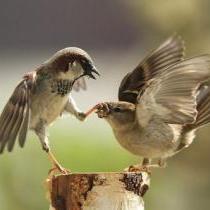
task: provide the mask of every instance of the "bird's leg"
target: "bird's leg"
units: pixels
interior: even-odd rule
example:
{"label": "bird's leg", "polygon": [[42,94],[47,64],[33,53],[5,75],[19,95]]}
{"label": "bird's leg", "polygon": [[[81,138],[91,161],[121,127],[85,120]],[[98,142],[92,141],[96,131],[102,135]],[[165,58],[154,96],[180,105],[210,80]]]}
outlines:
{"label": "bird's leg", "polygon": [[127,171],[132,172],[136,172],[140,171],[140,172],[144,171],[148,173],[151,173],[151,169],[156,168],[164,168],[166,167],[166,163],[165,159],[159,159],[158,162],[153,164],[152,162],[151,164],[151,159],[145,158],[144,158],[142,162],[142,164],[137,165],[133,165],[128,168]]}
{"label": "bird's leg", "polygon": [[166,163],[165,159],[160,158],[157,162],[158,163],[152,163],[151,160],[152,159],[144,158],[142,162],[142,166],[141,167],[145,168],[147,170],[151,170],[153,168],[164,168],[166,167]]}
{"label": "bird's leg", "polygon": [[150,169],[151,163],[151,159],[145,158],[144,158],[142,162],[142,164],[132,165],[128,167],[127,171],[130,172],[144,172],[151,173]]}
{"label": "bird's leg", "polygon": [[48,155],[48,157],[50,161],[51,162],[53,167],[49,170],[49,174],[53,174],[57,172],[60,172],[62,174],[69,174],[70,172],[70,171],[61,166],[61,165],[57,160],[54,155],[51,151],[49,145],[44,142],[42,146],[44,151],[46,151]]}
{"label": "bird's leg", "polygon": [[87,116],[88,116],[93,113],[93,112],[97,110],[97,105],[95,105],[95,106],[88,110],[85,114]]}
{"label": "bird's leg", "polygon": [[150,169],[155,168],[165,168],[167,164],[166,165],[166,160],[162,158],[158,159],[157,163],[151,163],[151,159],[149,162],[146,160],[148,158],[144,158],[142,164],[143,167],[145,167],[150,170]]}
{"label": "bird's leg", "polygon": [[53,154],[50,150],[46,153],[48,153],[49,160],[50,160],[53,166],[54,167],[49,170],[49,175],[52,174],[53,174],[57,171],[63,174],[69,174],[70,172],[70,171],[62,167]]}
{"label": "bird's leg", "polygon": [[85,113],[80,111],[77,107],[75,102],[71,96],[70,95],[69,100],[66,105],[64,110],[72,114],[78,119],[82,121],[86,119],[89,115],[96,111],[98,111],[103,109],[103,111],[108,110],[108,107],[106,103],[100,103],[96,104],[96,105],[86,112]]}
{"label": "bird's leg", "polygon": [[85,120],[87,116],[86,113],[80,111],[76,104],[74,100],[70,95],[69,98],[69,99],[64,109],[65,111],[75,116],[78,120],[83,121]]}
{"label": "bird's leg", "polygon": [[45,129],[44,127],[40,127],[38,128],[37,126],[37,129],[35,131],[42,145],[43,150],[46,152],[47,152],[49,159],[53,166],[53,167],[54,168],[50,169],[49,174],[53,174],[57,171],[63,174],[68,174],[71,172],[66,169],[62,167],[56,159],[52,152],[51,152],[48,141],[48,138],[46,134]]}

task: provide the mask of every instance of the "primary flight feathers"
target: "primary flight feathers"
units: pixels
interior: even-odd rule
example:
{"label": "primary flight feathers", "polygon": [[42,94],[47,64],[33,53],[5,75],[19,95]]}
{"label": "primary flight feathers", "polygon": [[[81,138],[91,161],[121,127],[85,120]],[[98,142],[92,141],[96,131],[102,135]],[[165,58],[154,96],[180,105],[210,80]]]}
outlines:
{"label": "primary flight feathers", "polygon": [[168,39],[155,50],[150,53],[134,70],[126,75],[122,81],[119,88],[118,97],[120,101],[125,101],[135,103],[136,101],[137,95],[138,95],[140,91],[145,89],[145,85],[147,85],[147,82],[151,79],[157,74],[163,71],[165,68],[182,60],[184,56],[184,52],[185,48],[183,40],[179,37],[179,36],[175,35]]}

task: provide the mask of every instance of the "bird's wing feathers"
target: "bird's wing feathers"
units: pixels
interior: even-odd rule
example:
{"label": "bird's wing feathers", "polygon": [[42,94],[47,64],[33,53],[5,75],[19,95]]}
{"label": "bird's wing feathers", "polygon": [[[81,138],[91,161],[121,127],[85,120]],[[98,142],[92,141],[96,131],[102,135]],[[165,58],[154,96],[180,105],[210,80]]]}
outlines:
{"label": "bird's wing feathers", "polygon": [[1,154],[4,150],[6,145],[8,150],[8,151],[12,151],[16,139],[19,134],[19,140],[20,146],[23,146],[25,141],[29,123],[30,111],[30,100],[29,102],[30,94],[30,89],[27,84],[27,81],[24,79],[18,84],[9,100],[4,109],[0,117],[0,152]]}
{"label": "bird's wing feathers", "polygon": [[196,104],[196,99],[197,89],[199,85],[210,77],[210,57],[206,55],[201,56],[185,60],[167,68],[162,74],[156,76],[149,84],[142,96],[138,96],[137,112],[137,117],[139,122],[142,126],[146,126],[150,119],[155,115],[157,116],[165,122],[172,124],[184,124],[193,123],[195,120],[197,115]]}
{"label": "bird's wing feathers", "polygon": [[27,132],[29,128],[29,122],[31,114],[30,103],[30,89],[27,89],[27,101],[25,111],[25,116],[22,123],[18,138],[20,147],[23,147],[25,143],[27,135]]}
{"label": "bird's wing feathers", "polygon": [[156,75],[161,72],[167,67],[174,64],[182,59],[184,55],[184,43],[180,37],[176,35],[174,35],[168,39],[155,50],[146,57],[134,70],[126,75],[122,81],[119,88],[118,97],[120,101],[128,101],[126,102],[136,103],[137,96],[139,95],[139,92],[144,91],[145,85],[146,83]]}

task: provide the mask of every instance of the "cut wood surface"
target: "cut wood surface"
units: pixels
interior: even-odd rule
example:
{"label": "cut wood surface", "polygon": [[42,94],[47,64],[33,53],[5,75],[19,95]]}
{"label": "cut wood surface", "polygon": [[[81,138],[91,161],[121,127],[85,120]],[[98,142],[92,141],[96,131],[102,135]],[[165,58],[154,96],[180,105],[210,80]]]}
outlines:
{"label": "cut wood surface", "polygon": [[149,187],[150,178],[148,174],[144,172],[140,173],[110,173],[78,174],[60,175],[52,178],[48,180],[49,192],[49,198],[51,203],[50,210],[116,210],[144,210],[144,204],[143,197]]}

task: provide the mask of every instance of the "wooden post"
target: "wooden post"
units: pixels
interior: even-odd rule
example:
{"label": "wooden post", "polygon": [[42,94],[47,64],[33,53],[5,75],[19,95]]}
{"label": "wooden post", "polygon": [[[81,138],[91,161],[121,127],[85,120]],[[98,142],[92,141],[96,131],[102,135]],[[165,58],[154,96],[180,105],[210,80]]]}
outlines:
{"label": "wooden post", "polygon": [[150,178],[148,174],[144,172],[138,173],[128,173],[106,173],[84,174],[77,174],[61,175],[54,177],[48,181],[49,191],[49,198],[51,203],[50,210],[117,210],[144,210],[144,204],[143,197],[149,187]]}

